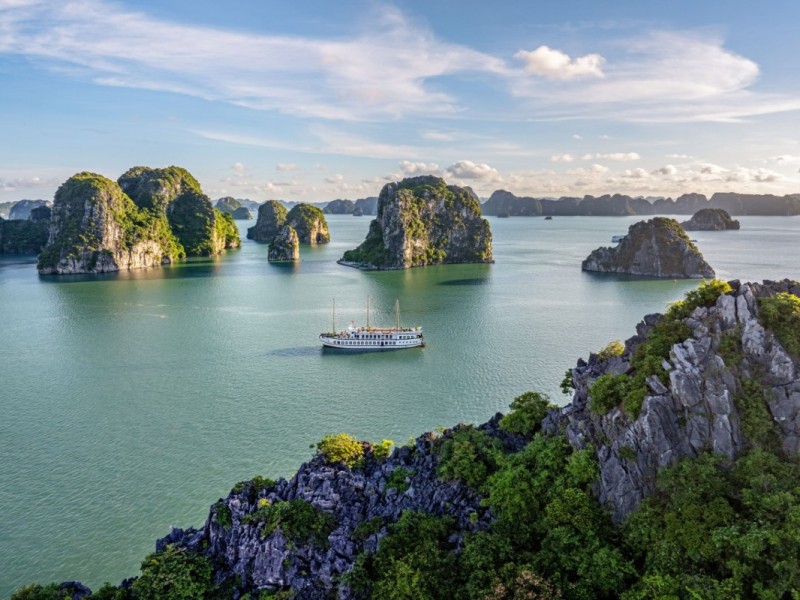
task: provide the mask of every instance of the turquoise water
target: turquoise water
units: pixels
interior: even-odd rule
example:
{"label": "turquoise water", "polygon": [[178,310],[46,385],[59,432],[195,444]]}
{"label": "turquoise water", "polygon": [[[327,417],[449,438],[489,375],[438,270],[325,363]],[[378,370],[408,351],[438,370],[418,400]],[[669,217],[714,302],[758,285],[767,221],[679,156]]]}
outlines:
{"label": "turquoise water", "polygon": [[[347,431],[370,441],[388,437],[400,442],[438,426],[484,421],[521,392],[540,389],[564,404],[558,385],[566,368],[613,339],[626,339],[644,313],[659,311],[697,282],[641,280],[581,273],[580,260],[638,218],[491,219],[496,264],[432,267],[401,272],[363,272],[337,265],[334,261],[364,238],[370,218],[329,217],[333,243],[322,248],[303,248],[301,264],[286,267],[267,264],[267,247],[250,242],[222,257],[117,276],[38,278],[32,259],[3,258],[0,268],[0,598],[24,583],[80,579],[92,587],[136,574],[141,559],[170,526],[201,525],[211,504],[234,483],[254,475],[288,476],[313,453],[308,447],[329,432]],[[800,219],[742,217],[742,231],[692,233],[720,278],[800,278]],[[331,327],[330,300],[335,297],[340,328],[352,319],[363,322],[366,295],[372,296],[373,322],[393,323],[394,300],[400,299],[404,325],[424,325],[427,348],[392,352],[345,355],[321,351],[316,336]]]}

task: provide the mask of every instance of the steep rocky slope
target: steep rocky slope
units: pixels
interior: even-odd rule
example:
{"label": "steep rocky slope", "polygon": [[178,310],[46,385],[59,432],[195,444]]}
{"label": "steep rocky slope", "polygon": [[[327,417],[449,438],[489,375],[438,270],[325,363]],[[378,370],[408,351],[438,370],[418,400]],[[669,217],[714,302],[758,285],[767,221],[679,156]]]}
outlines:
{"label": "steep rocky slope", "polygon": [[372,269],[401,269],[434,264],[492,262],[492,238],[488,222],[481,218],[479,201],[470,190],[456,186],[448,186],[442,179],[431,176],[421,176],[385,185],[380,194],[377,218],[371,222],[367,237],[359,247],[344,254],[341,264]]}
{"label": "steep rocky slope", "polygon": [[665,278],[703,278],[714,277],[714,271],[705,261],[702,255],[677,222],[672,219],[657,217],[647,221],[643,221],[630,226],[628,233],[620,242],[617,247],[602,247],[595,250],[582,262],[582,269],[586,271],[627,274]]}
{"label": "steep rocky slope", "polygon": [[286,223],[287,209],[279,202],[275,200],[270,200],[259,206],[257,220],[256,224],[248,229],[247,234],[247,238],[260,242],[269,243]]}
{"label": "steep rocky slope", "polygon": [[295,229],[300,243],[312,245],[330,243],[330,238],[327,222],[323,212],[320,208],[309,204],[300,203],[294,206],[286,215],[286,224]]}
{"label": "steep rocky slope", "polygon": [[300,259],[299,250],[299,239],[297,233],[294,228],[288,225],[284,225],[270,243],[268,253],[268,261],[273,262],[296,261]]}

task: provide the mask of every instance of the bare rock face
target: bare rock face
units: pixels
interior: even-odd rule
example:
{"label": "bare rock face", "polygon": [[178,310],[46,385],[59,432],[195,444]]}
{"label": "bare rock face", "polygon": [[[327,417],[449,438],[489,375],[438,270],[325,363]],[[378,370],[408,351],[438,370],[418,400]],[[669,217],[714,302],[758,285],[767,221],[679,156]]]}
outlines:
{"label": "bare rock face", "polygon": [[700,252],[675,220],[661,217],[657,217],[630,226],[627,236],[622,239],[617,247],[602,247],[593,251],[582,263],[582,270],[606,273],[615,273],[664,278],[714,278],[715,272],[705,261]]}
{"label": "bare rock face", "polygon": [[655,377],[648,381],[649,390],[637,418],[633,419],[618,407],[602,415],[592,412],[590,387],[601,375],[630,373],[632,358],[646,335],[661,319],[661,315],[648,315],[637,328],[638,335],[628,340],[623,355],[602,361],[595,354],[572,370],[572,381],[576,390],[571,404],[548,416],[543,423],[546,432],[562,432],[574,447],[596,446],[600,470],[598,499],[611,508],[615,519],[621,520],[638,506],[642,499],[654,493],[656,471],[673,464],[681,457],[695,457],[710,450],[734,459],[746,448],[747,439],[742,427],[743,410],[764,410],[786,455],[796,456],[800,446],[800,362],[786,351],[772,332],[765,329],[760,322],[758,297],[784,292],[800,295],[800,284],[788,281],[739,284],[732,281],[734,291],[720,295],[710,308],[697,308],[684,322],[692,333],[687,339],[672,346],[664,366],[670,377],[666,385]]}
{"label": "bare rock face", "polygon": [[740,224],[738,220],[732,219],[729,213],[722,209],[705,208],[695,213],[690,220],[682,222],[681,225],[685,231],[711,231],[734,230],[740,229]]}
{"label": "bare rock face", "polygon": [[284,225],[273,239],[269,246],[268,255],[268,261],[274,262],[296,261],[300,259],[299,248],[299,240],[298,235],[295,229],[288,225]]}
{"label": "bare rock face", "polygon": [[301,203],[293,207],[288,213],[286,217],[286,223],[295,229],[301,244],[310,244],[312,245],[330,243],[330,236],[326,219],[322,210],[315,206],[308,204]]}
{"label": "bare rock face", "polygon": [[268,243],[272,241],[286,222],[287,210],[281,203],[275,200],[270,200],[259,206],[257,220],[256,224],[247,230],[247,238],[260,242]]}
{"label": "bare rock face", "polygon": [[237,208],[231,213],[234,220],[252,220],[252,215],[247,207],[242,206]]}
{"label": "bare rock face", "polygon": [[20,200],[11,207],[8,217],[9,220],[28,220],[31,216],[32,211],[37,208],[44,207],[52,207],[52,202],[44,200]]}
{"label": "bare rock face", "polygon": [[357,249],[346,252],[339,262],[344,265],[372,269],[402,269],[428,265],[454,263],[492,263],[492,239],[489,223],[481,217],[480,204],[476,196],[469,189],[448,185],[441,179],[430,175],[406,179],[398,183],[387,184],[380,193],[377,218],[371,222],[367,238]]}

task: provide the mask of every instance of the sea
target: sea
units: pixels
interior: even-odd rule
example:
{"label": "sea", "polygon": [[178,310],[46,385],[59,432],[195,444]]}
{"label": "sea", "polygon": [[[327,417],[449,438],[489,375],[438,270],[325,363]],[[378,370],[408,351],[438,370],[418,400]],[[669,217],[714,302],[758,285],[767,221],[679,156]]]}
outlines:
{"label": "sea", "polygon": [[[315,453],[311,447],[327,433],[347,432],[367,441],[394,440],[397,445],[436,427],[485,422],[524,391],[539,390],[561,405],[571,400],[558,389],[565,371],[612,340],[630,337],[644,314],[661,311],[699,283],[695,280],[661,280],[583,273],[580,261],[642,217],[491,218],[495,264],[433,266],[402,271],[368,272],[337,265],[336,260],[364,239],[371,217],[328,216],[331,244],[301,249],[301,262],[290,265],[269,264],[265,245],[243,239],[248,222],[240,222],[243,247],[214,258],[192,260],[171,267],[110,275],[39,277],[34,257],[0,256],[0,599],[25,583],[79,580],[93,588],[137,574],[142,560],[172,527],[202,526],[211,504],[227,494],[234,483],[257,475],[286,478]],[[800,217],[740,217],[741,231],[690,233],[719,278],[749,280],[800,278]],[[393,324],[395,300],[400,301],[402,325],[424,327],[426,348],[347,355],[320,348],[318,333],[366,322],[366,298],[371,298],[373,324]]]}

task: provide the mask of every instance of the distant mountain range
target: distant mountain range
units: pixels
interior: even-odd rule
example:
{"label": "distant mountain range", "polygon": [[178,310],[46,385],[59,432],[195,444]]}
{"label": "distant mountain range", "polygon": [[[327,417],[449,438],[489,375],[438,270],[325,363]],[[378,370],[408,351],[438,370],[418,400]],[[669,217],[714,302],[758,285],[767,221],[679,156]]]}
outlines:
{"label": "distant mountain range", "polygon": [[722,208],[732,215],[791,216],[800,214],[800,194],[781,196],[762,194],[716,193],[709,198],[702,194],[685,194],[674,200],[670,198],[654,200],[618,194],[601,196],[567,197],[556,199],[528,197],[519,197],[508,191],[498,190],[482,205],[482,214],[492,216],[614,216],[675,214],[691,215],[703,208]]}

